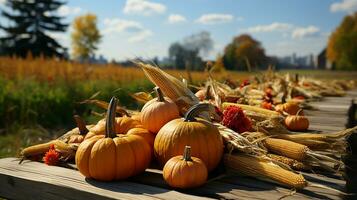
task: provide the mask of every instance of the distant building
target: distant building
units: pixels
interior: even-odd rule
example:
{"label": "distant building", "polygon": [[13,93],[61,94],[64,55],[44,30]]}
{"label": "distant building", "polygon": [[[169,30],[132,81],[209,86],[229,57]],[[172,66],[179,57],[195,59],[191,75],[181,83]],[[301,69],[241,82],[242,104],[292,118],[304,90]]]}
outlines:
{"label": "distant building", "polygon": [[294,53],[290,56],[288,56],[277,58],[279,66],[279,68],[284,69],[282,68],[289,69],[311,69],[315,67],[314,57],[313,54],[308,55],[304,56],[297,56],[296,53]]}
{"label": "distant building", "polygon": [[317,68],[320,69],[331,69],[333,68],[333,64],[332,63],[328,61],[326,53],[327,53],[327,51],[325,47],[321,52],[322,53],[318,54],[317,59]]}

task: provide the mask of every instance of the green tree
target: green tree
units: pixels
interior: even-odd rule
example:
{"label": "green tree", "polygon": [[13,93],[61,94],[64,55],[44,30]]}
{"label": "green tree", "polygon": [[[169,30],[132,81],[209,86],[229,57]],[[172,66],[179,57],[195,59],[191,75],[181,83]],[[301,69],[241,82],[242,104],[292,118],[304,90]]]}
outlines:
{"label": "green tree", "polygon": [[341,69],[356,70],[357,68],[357,12],[352,15],[349,15],[344,18],[342,22],[330,36],[327,48],[327,57],[330,62],[334,63],[337,69]]}
{"label": "green tree", "polygon": [[8,27],[0,25],[0,29],[4,31],[6,35],[0,39],[0,52],[4,55],[14,55],[24,57],[28,54],[30,54],[35,57],[42,55],[46,57],[50,57],[54,56],[63,57],[66,51],[58,42],[49,36],[49,33],[54,32],[64,32],[68,25],[61,22],[63,17],[56,16],[55,11],[65,3],[55,0],[21,0],[23,1],[15,0],[7,0],[5,5],[13,11],[9,12],[4,9],[1,14],[4,17],[10,22]]}
{"label": "green tree", "polygon": [[72,45],[72,55],[75,59],[84,60],[85,60],[94,55],[95,50],[96,50],[101,38],[100,32],[99,31],[97,27],[97,19],[96,15],[89,13],[84,15],[76,17],[72,24],[73,32],[71,33]]}
{"label": "green tree", "polygon": [[261,46],[260,42],[254,39],[250,35],[244,34],[234,38],[232,42],[225,47],[223,58],[223,62],[226,69],[235,70],[250,70],[252,66],[258,67],[262,67],[267,62],[267,58],[265,54],[264,50]]}

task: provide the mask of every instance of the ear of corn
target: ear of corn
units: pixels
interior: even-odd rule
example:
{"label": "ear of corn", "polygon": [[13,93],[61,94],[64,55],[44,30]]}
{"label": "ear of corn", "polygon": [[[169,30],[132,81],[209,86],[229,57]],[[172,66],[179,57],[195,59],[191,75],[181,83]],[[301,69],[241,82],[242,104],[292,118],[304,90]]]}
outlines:
{"label": "ear of corn", "polygon": [[302,189],[308,185],[307,181],[306,181],[302,175],[293,172],[285,169],[279,166],[274,164],[268,160],[246,155],[239,154],[233,155],[229,154],[225,154],[224,159],[225,166],[229,168],[234,170],[234,171],[245,175],[278,183],[281,185],[291,188],[298,189]]}
{"label": "ear of corn", "polygon": [[268,138],[263,141],[264,146],[271,152],[280,155],[297,160],[298,161],[303,161],[306,157],[307,155],[308,147],[304,145],[290,141],[281,139],[269,138]]}
{"label": "ear of corn", "polygon": [[273,160],[287,165],[291,168],[295,170],[301,171],[304,170],[311,170],[311,166],[305,164],[301,162],[287,157],[274,154],[268,153],[267,156]]}

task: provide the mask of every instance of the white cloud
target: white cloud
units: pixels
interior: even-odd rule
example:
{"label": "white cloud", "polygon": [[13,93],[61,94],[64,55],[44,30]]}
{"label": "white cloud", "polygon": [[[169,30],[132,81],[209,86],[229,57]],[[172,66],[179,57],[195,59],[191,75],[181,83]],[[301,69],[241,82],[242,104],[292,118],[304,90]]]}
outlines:
{"label": "white cloud", "polygon": [[127,0],[123,11],[126,14],[134,14],[143,15],[147,16],[155,14],[161,14],[165,12],[166,10],[166,6],[162,4],[158,3],[151,2],[147,0]]}
{"label": "white cloud", "polygon": [[252,27],[246,29],[246,31],[252,33],[267,32],[282,31],[286,31],[292,28],[293,26],[292,24],[276,22],[273,23],[268,25],[260,25]]}
{"label": "white cloud", "polygon": [[237,17],[236,20],[239,21],[244,21],[244,17]]}
{"label": "white cloud", "polygon": [[143,30],[144,29],[140,22],[136,22],[138,21],[125,20],[117,18],[113,18],[115,19],[104,19],[104,23],[105,27],[103,31],[104,34],[116,32],[118,33],[123,32],[139,32]]}
{"label": "white cloud", "polygon": [[82,8],[78,7],[71,7],[64,5],[60,7],[59,8],[57,11],[59,15],[64,16],[72,15],[76,15],[82,12],[83,11]]}
{"label": "white cloud", "polygon": [[7,3],[6,2],[6,0],[0,0],[0,5]]}
{"label": "white cloud", "polygon": [[63,42],[63,41],[67,41],[69,38],[69,36],[65,33],[60,33],[50,32],[46,32],[46,34],[50,36],[50,37],[55,39],[56,40]]}
{"label": "white cloud", "polygon": [[212,24],[227,23],[233,20],[234,16],[229,14],[217,14],[213,13],[211,14],[205,14],[201,16],[201,17],[196,20],[197,23],[206,24]]}
{"label": "white cloud", "polygon": [[292,38],[295,39],[308,37],[313,36],[315,36],[319,34],[320,30],[318,27],[314,26],[309,26],[307,27],[299,27],[294,29],[292,33]]}
{"label": "white cloud", "polygon": [[184,22],[188,20],[183,16],[178,14],[171,14],[170,16],[169,14],[168,21],[168,22],[172,24],[177,23]]}
{"label": "white cloud", "polygon": [[132,36],[128,38],[128,41],[133,43],[135,42],[139,42],[143,41],[147,38],[153,35],[152,31],[145,29],[147,30],[144,30],[135,35]]}
{"label": "white cloud", "polygon": [[108,19],[104,19],[104,26],[103,33],[105,34],[120,33],[128,33],[131,35],[128,39],[129,42],[139,42],[144,40],[152,35],[153,35],[152,31],[144,28],[144,27],[140,22],[128,20],[120,19],[118,18],[110,19],[106,18]]}
{"label": "white cloud", "polygon": [[336,2],[332,4],[331,3],[330,10],[332,12],[352,12],[357,10],[357,0],[343,0],[340,2]]}

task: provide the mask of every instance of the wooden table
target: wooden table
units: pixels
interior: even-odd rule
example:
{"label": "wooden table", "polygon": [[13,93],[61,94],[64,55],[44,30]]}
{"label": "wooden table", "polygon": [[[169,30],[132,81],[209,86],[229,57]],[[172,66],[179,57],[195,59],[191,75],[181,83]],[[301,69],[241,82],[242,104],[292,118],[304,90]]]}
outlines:
{"label": "wooden table", "polygon": [[[202,187],[194,189],[182,191],[173,190],[168,187],[163,180],[161,171],[156,169],[149,169],[144,173],[125,181],[121,181],[106,183],[85,179],[78,171],[61,167],[49,166],[36,162],[26,161],[20,166],[15,158],[0,159],[0,196],[5,198],[14,199],[104,199],[208,199],[212,198],[227,199],[277,199],[288,194],[292,191],[274,184],[268,183],[247,177],[236,176],[234,175],[218,179],[211,179],[207,184]],[[357,97],[357,91],[349,91],[345,97],[327,97],[321,102],[311,103],[319,110],[309,111],[305,111],[311,122],[311,129],[327,132],[337,131],[345,128],[345,124],[347,120],[347,111],[350,105],[351,99]],[[288,199],[309,199],[313,198],[322,199],[341,199],[341,195],[333,191],[311,187],[307,187],[306,189],[298,192],[292,196],[285,197]],[[336,189],[342,190],[345,186],[345,181],[339,176],[324,176],[304,173],[307,180],[313,183],[320,183]]]}

